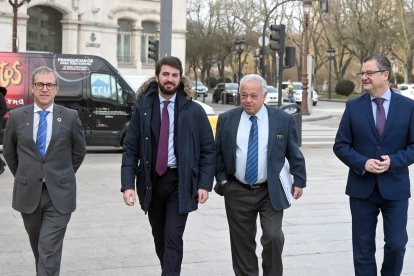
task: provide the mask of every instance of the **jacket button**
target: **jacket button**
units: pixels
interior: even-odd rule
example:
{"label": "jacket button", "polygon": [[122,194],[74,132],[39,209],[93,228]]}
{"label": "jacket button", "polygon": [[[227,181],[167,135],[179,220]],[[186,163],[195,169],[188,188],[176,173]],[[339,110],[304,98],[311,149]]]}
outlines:
{"label": "jacket button", "polygon": [[377,148],[378,150],[381,149],[380,145],[377,145]]}

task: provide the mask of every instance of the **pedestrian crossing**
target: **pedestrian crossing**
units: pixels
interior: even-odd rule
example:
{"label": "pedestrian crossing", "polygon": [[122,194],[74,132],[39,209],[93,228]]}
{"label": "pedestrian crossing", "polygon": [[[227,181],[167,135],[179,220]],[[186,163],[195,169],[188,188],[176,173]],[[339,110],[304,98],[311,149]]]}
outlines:
{"label": "pedestrian crossing", "polygon": [[337,130],[337,128],[330,127],[326,126],[322,126],[313,124],[302,124],[302,145],[333,145],[334,143],[335,138]]}

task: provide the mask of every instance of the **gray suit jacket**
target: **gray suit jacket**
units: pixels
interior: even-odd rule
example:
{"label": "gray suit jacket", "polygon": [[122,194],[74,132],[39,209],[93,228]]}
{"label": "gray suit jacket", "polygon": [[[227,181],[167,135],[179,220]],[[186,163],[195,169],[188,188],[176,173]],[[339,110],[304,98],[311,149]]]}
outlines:
{"label": "gray suit jacket", "polygon": [[86,151],[85,139],[82,126],[76,111],[54,104],[53,121],[51,141],[43,158],[42,158],[33,139],[33,120],[34,106],[30,105],[12,110],[5,131],[3,145],[3,152],[6,161],[15,178],[14,183],[12,206],[15,210],[29,214],[34,212],[38,206],[40,200],[43,182],[45,181],[52,203],[60,213],[65,214],[72,212],[76,209],[76,184],[75,173],[83,161]]}
{"label": "gray suit jacket", "polygon": [[[259,139],[267,139],[268,143],[267,168],[267,181],[270,199],[274,209],[279,210],[288,208],[289,204],[287,200],[279,178],[279,174],[285,162],[285,156],[290,163],[290,172],[293,176],[295,186],[303,188],[306,186],[306,175],[305,160],[303,155],[298,146],[298,140],[294,118],[282,110],[266,106],[269,120],[269,137],[259,137]],[[216,139],[217,160],[216,161],[216,177],[217,183],[227,180],[236,173],[236,142],[238,127],[243,109],[239,107],[219,115],[217,126]],[[220,186],[216,184],[215,189],[217,193]]]}

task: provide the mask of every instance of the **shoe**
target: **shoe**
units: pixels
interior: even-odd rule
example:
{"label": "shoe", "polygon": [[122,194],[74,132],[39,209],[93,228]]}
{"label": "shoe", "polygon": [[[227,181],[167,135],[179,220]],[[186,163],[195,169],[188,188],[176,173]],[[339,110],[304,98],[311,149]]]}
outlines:
{"label": "shoe", "polygon": [[0,176],[5,170],[4,166],[0,166]]}
{"label": "shoe", "polygon": [[0,165],[4,167],[7,166],[7,165],[4,160],[3,161],[0,157],[0,162],[1,164]]}

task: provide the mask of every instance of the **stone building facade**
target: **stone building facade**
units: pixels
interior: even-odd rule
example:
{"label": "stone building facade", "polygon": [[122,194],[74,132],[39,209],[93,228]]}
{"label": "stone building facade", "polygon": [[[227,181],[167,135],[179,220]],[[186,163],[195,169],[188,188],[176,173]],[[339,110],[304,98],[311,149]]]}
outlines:
{"label": "stone building facade", "polygon": [[[35,51],[40,51],[69,54],[88,54],[101,56],[107,60],[122,73],[126,75],[154,75],[154,61],[148,58],[148,40],[159,39],[160,27],[160,0],[31,0],[29,4],[25,2],[18,10],[18,21],[17,26],[18,52]],[[175,1],[173,3],[171,54],[180,58],[185,65],[186,28],[186,0]],[[0,0],[0,29],[2,36],[0,43],[0,51],[12,51],[12,33],[13,9],[8,0]],[[19,4],[23,0],[18,0]]]}

